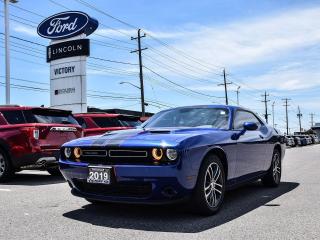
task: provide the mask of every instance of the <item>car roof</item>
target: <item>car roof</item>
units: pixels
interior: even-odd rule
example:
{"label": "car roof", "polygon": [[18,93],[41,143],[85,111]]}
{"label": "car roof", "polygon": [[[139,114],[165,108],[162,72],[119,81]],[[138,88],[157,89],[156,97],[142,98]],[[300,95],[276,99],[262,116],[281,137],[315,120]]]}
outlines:
{"label": "car roof", "polygon": [[189,108],[222,108],[237,109],[241,109],[248,110],[246,109],[238,106],[228,105],[192,105],[190,106],[181,106],[174,108],[170,108],[172,109]]}
{"label": "car roof", "polygon": [[112,117],[117,117],[121,114],[117,114],[103,113],[99,112],[95,113],[90,112],[92,113],[77,113],[73,115],[76,117],[107,117],[114,118]]}
{"label": "car roof", "polygon": [[105,113],[99,112],[90,112],[88,113],[78,113],[73,115],[76,117],[106,117],[111,118],[122,117],[126,117],[139,120],[140,118],[140,117],[132,115],[122,114]]}
{"label": "car roof", "polygon": [[58,109],[52,108],[41,107],[29,106],[10,105],[0,105],[0,111],[4,111],[25,110],[35,110],[33,109],[40,110],[49,110],[54,111],[67,112],[71,114],[71,111]]}

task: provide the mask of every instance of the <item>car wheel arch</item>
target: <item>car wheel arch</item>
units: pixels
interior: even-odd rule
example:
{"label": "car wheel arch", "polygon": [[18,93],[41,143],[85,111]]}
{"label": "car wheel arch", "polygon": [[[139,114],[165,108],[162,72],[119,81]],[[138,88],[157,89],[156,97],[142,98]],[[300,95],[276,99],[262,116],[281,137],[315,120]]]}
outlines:
{"label": "car wheel arch", "polygon": [[280,143],[278,143],[274,146],[274,150],[278,150],[278,151],[280,155],[280,160],[282,156],[282,149]]}
{"label": "car wheel arch", "polygon": [[1,139],[0,140],[0,150],[1,150],[5,153],[8,158],[10,158],[10,148],[8,144],[6,142]]}
{"label": "car wheel arch", "polygon": [[227,156],[224,150],[220,147],[214,147],[210,149],[205,153],[205,154],[202,160],[202,163],[206,157],[210,155],[217,155],[220,159],[224,169],[226,181],[228,178],[228,165]]}

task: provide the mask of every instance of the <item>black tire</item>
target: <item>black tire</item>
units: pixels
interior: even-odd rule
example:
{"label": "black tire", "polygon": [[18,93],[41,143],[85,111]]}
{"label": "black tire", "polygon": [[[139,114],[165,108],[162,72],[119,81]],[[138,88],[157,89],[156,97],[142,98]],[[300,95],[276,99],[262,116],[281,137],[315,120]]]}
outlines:
{"label": "black tire", "polygon": [[[212,154],[207,156],[204,160],[200,168],[200,169],[195,189],[191,200],[191,204],[193,211],[199,213],[203,215],[212,215],[218,212],[222,205],[224,199],[225,191],[226,180],[224,168],[220,159],[218,156]],[[210,177],[213,176],[213,178]],[[216,179],[216,181],[213,180]]]}
{"label": "black tire", "polygon": [[50,175],[55,176],[62,176],[62,175],[58,167],[54,167],[56,168],[48,168],[47,170]]}
{"label": "black tire", "polygon": [[6,152],[4,152],[1,148],[0,150],[0,182],[6,182],[10,180],[13,176],[14,175],[14,171],[11,164],[10,160]]}
{"label": "black tire", "polygon": [[282,167],[281,160],[281,156],[279,150],[275,149],[273,153],[271,165],[266,175],[261,179],[263,184],[268,187],[277,187],[280,183],[281,179]]}

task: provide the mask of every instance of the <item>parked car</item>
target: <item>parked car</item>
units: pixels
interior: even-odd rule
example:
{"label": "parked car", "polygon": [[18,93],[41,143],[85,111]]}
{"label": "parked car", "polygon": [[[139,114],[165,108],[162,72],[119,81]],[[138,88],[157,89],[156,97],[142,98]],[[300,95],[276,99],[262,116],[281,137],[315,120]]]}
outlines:
{"label": "parked car", "polygon": [[315,144],[319,143],[319,139],[318,139],[317,135],[311,135],[311,136],[313,143],[314,144]]}
{"label": "parked car", "polygon": [[308,141],[306,137],[301,135],[300,137],[302,145],[303,146],[307,146],[308,145]]}
{"label": "parked car", "polygon": [[286,136],[286,145],[290,147],[294,147],[296,145],[295,142],[294,138],[291,136]]}
{"label": "parked car", "polygon": [[77,120],[84,130],[84,136],[91,136],[103,134],[110,131],[121,130],[133,128],[139,126],[141,123],[139,117],[134,116],[117,114],[101,113],[83,113],[79,114],[75,114],[76,121]]}
{"label": "parked car", "polygon": [[300,136],[295,135],[293,136],[295,143],[296,146],[301,146],[302,145]]}
{"label": "parked car", "polygon": [[82,136],[82,130],[70,112],[56,109],[33,107],[22,107],[15,105],[11,106],[0,106],[0,181],[6,181],[12,177],[14,172],[24,169],[46,169],[50,174],[55,175],[60,174],[58,167],[59,150],[62,144],[73,139],[78,138]]}
{"label": "parked car", "polygon": [[182,201],[190,201],[193,208],[198,212],[209,215],[218,211],[223,203],[226,190],[261,178],[264,185],[274,187],[279,186],[281,175],[281,164],[285,151],[285,139],[278,131],[264,123],[262,119],[249,110],[238,107],[213,105],[215,106],[196,106],[175,108],[163,111],[155,115],[139,128],[112,132],[104,135],[75,140],[62,145],[59,163],[61,172],[70,185],[72,194],[84,198],[93,203],[108,202],[119,202],[155,204]]}
{"label": "parked car", "polygon": [[305,135],[305,137],[307,141],[307,145],[311,145],[313,143],[312,139],[309,135]]}

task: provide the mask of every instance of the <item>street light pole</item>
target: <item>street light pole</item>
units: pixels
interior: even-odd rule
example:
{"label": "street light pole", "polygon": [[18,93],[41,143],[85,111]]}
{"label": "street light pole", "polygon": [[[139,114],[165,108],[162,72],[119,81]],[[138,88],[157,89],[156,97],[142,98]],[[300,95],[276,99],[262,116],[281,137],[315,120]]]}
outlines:
{"label": "street light pole", "polygon": [[5,27],[5,74],[6,82],[5,80],[6,88],[5,86],[6,96],[6,104],[10,104],[10,62],[9,35],[9,13],[8,4],[7,0],[4,0],[4,15],[5,23],[4,21]]}
{"label": "street light pole", "polygon": [[5,34],[5,86],[6,96],[5,98],[6,104],[10,104],[10,44],[9,39],[10,41],[9,16],[9,7],[8,9],[9,2],[11,3],[15,3],[18,1],[16,0],[4,0],[4,14]]}

